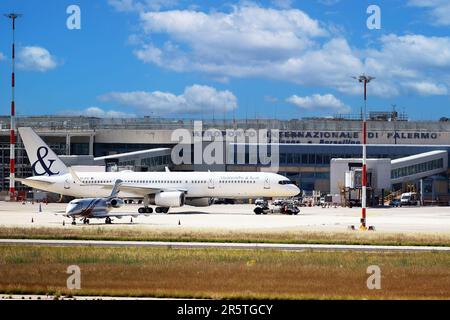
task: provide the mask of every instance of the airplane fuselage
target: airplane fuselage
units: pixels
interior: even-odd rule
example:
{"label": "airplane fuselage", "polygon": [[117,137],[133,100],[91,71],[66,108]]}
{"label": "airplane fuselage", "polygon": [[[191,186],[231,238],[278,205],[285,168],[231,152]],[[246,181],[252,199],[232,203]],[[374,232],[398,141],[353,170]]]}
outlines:
{"label": "airplane fuselage", "polygon": [[156,194],[160,190],[184,190],[186,198],[199,198],[203,197],[226,198],[275,197],[285,197],[294,196],[299,193],[299,189],[286,178],[275,173],[257,172],[136,172],[124,171],[120,172],[77,172],[80,181],[76,181],[70,173],[52,176],[36,176],[25,179],[23,183],[35,188],[74,197],[107,197],[111,191],[111,187],[117,179],[122,179],[125,185],[133,185],[137,190],[121,190],[118,196],[125,198],[140,198],[149,193],[149,188],[154,189]]}

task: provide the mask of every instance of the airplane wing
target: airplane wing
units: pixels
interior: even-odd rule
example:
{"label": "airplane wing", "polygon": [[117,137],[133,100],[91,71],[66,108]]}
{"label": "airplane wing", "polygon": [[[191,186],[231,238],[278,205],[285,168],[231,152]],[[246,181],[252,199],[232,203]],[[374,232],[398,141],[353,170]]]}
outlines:
{"label": "airplane wing", "polygon": [[112,212],[109,213],[105,212],[100,212],[92,215],[90,218],[98,218],[115,217],[120,219],[120,218],[129,216],[133,217],[137,217],[145,214],[141,214],[137,212],[135,213],[128,213],[120,212],[116,213]]}
{"label": "airplane wing", "polygon": [[[120,191],[129,192],[139,194],[143,196],[150,194],[158,193],[164,191],[176,191],[187,192],[187,189],[181,188],[169,188],[155,185],[149,186],[139,186],[123,183],[122,183],[120,187]],[[111,189],[115,186],[114,185],[108,184],[102,184],[103,188],[107,189]]]}
{"label": "airplane wing", "polygon": [[19,178],[15,178],[15,180],[20,182],[23,184],[33,188],[40,189],[44,188],[50,185],[55,183],[53,182],[42,180],[32,179],[28,178],[28,179]]}
{"label": "airplane wing", "polygon": [[55,182],[44,180],[31,179],[32,177],[30,178],[15,178],[15,180],[25,184],[26,183],[32,183],[34,182],[46,184],[51,185],[49,184],[54,184]]}

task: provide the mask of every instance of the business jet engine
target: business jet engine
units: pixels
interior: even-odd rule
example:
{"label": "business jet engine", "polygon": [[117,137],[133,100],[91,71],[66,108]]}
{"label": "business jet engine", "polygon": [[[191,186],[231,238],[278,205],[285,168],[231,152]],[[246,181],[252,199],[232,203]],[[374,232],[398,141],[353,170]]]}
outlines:
{"label": "business jet engine", "polygon": [[187,198],[185,202],[186,206],[187,205],[198,207],[203,207],[210,206],[212,203],[212,198]]}
{"label": "business jet engine", "polygon": [[160,207],[180,207],[184,205],[185,203],[185,196],[184,192],[176,191],[165,191],[167,192],[162,192],[151,195],[150,195],[149,199],[149,203]]}
{"label": "business jet engine", "polygon": [[119,208],[123,206],[124,204],[124,200],[120,198],[111,198],[113,199],[108,199],[106,202],[106,206],[115,208]]}

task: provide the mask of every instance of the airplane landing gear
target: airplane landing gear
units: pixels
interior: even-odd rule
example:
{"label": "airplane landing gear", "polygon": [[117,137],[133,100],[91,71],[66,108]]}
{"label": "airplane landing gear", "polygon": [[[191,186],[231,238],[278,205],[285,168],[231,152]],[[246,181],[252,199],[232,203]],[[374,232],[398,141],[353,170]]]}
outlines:
{"label": "airplane landing gear", "polygon": [[155,210],[156,213],[168,213],[169,209],[169,207],[156,207]]}
{"label": "airplane landing gear", "polygon": [[83,224],[89,224],[89,219],[88,218],[84,218],[83,220]]}
{"label": "airplane landing gear", "polygon": [[142,214],[149,213],[153,213],[153,209],[150,207],[141,207],[138,209],[138,213]]}
{"label": "airplane landing gear", "polygon": [[105,224],[112,224],[112,221],[110,217],[107,217],[105,220]]}
{"label": "airplane landing gear", "polygon": [[73,225],[76,225],[76,219],[74,216],[71,224]]}

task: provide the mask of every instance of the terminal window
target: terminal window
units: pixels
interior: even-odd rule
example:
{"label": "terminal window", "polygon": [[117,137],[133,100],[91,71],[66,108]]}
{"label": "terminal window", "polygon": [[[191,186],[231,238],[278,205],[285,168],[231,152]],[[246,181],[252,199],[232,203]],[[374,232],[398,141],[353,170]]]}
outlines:
{"label": "terminal window", "polygon": [[434,170],[443,168],[443,159],[441,158],[442,159],[437,159],[417,164],[409,166],[399,168],[391,170],[391,179],[395,179],[407,176]]}

